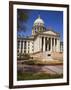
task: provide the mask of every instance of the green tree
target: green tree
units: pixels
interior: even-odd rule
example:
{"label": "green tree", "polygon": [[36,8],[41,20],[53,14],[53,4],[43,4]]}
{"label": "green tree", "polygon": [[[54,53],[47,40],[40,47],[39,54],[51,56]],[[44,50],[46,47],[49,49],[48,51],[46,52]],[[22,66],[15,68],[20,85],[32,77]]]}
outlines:
{"label": "green tree", "polygon": [[28,13],[29,15],[29,11],[28,11],[21,9],[17,9],[17,34],[20,35],[22,33],[20,32],[25,32],[27,27],[26,28],[26,23],[29,17]]}

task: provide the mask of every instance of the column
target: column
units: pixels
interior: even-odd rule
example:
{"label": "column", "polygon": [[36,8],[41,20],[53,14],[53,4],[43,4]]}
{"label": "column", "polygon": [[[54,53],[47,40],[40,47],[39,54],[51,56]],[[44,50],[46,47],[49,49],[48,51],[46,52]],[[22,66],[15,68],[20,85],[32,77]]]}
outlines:
{"label": "column", "polygon": [[49,47],[48,38],[47,36],[47,51],[49,51]]}
{"label": "column", "polygon": [[39,27],[39,33],[40,31],[40,25]]}
{"label": "column", "polygon": [[26,53],[28,53],[28,41],[26,41]]}
{"label": "column", "polygon": [[45,36],[43,39],[43,51],[45,51]]}
{"label": "column", "polygon": [[41,43],[42,47],[42,49],[41,47],[43,53],[43,37],[41,38],[42,42],[41,40],[42,44]]}
{"label": "column", "polygon": [[60,52],[60,39],[57,39],[57,52]]}
{"label": "column", "polygon": [[21,53],[21,40],[19,43],[19,53]]}
{"label": "column", "polygon": [[49,45],[48,43],[49,47],[49,52],[51,49],[51,41],[49,37]]}
{"label": "column", "polygon": [[55,51],[55,37],[54,39],[54,53]]}
{"label": "column", "polygon": [[24,40],[23,42],[23,54],[24,52]]}
{"label": "column", "polygon": [[42,37],[39,37],[39,50],[42,51]]}
{"label": "column", "polygon": [[51,46],[51,52],[52,50],[52,37],[51,40],[51,44],[50,42]]}

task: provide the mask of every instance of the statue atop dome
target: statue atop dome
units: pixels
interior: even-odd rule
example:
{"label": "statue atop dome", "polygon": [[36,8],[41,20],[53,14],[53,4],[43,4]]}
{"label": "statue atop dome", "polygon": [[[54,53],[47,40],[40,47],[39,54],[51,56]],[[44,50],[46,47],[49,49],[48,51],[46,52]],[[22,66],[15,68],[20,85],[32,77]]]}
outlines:
{"label": "statue atop dome", "polygon": [[38,15],[38,18],[40,18],[40,15]]}

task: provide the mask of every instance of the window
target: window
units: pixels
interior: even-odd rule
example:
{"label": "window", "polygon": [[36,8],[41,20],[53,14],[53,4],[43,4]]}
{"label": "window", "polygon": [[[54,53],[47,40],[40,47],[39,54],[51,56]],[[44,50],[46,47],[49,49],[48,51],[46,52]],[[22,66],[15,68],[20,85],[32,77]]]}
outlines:
{"label": "window", "polygon": [[32,43],[33,45],[33,42]]}
{"label": "window", "polygon": [[17,53],[19,53],[19,49],[18,48]]}
{"label": "window", "polygon": [[26,53],[26,50],[24,50],[24,53]]}
{"label": "window", "polygon": [[29,49],[28,52],[29,54]]}
{"label": "window", "polygon": [[48,56],[51,56],[51,54],[48,54]]}
{"label": "window", "polygon": [[32,50],[33,51],[34,51],[33,47]]}

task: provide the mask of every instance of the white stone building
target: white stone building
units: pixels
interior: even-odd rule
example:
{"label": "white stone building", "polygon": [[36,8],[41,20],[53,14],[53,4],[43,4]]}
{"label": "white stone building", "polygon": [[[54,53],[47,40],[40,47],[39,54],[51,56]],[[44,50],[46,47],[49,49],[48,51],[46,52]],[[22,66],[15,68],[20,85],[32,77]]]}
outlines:
{"label": "white stone building", "polygon": [[40,17],[40,15],[34,22],[32,29],[32,35],[25,38],[26,37],[20,38],[22,37],[18,37],[17,42],[17,49],[18,51],[16,52],[21,53],[26,53],[30,54],[42,52],[44,53],[47,52],[51,52],[49,53],[54,52],[61,52],[59,51],[63,49],[60,49],[60,45],[63,45],[61,44],[60,43],[60,34],[56,32],[55,32],[51,29],[46,29],[45,24],[44,26],[44,22]]}

